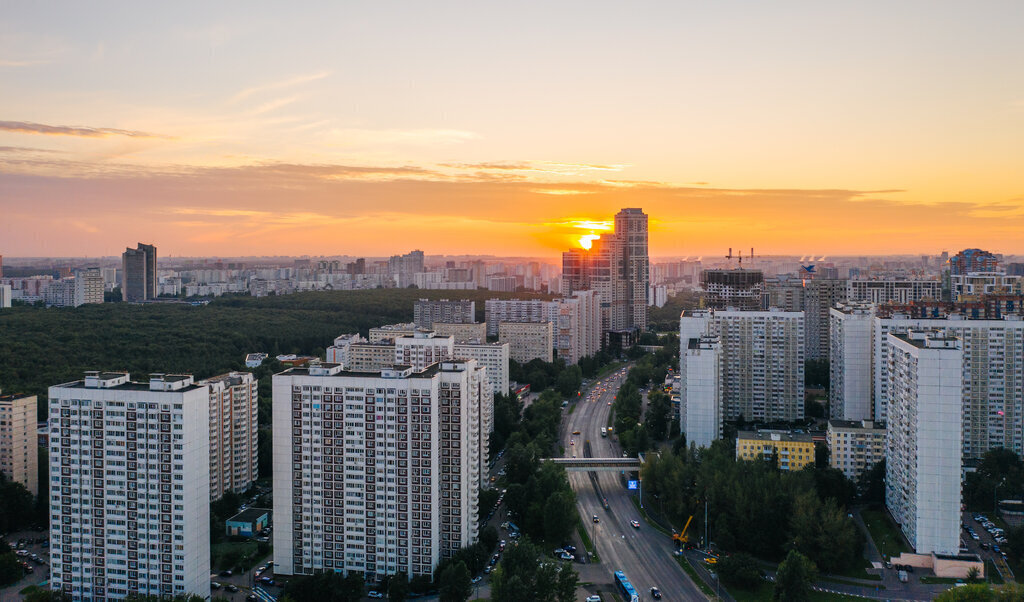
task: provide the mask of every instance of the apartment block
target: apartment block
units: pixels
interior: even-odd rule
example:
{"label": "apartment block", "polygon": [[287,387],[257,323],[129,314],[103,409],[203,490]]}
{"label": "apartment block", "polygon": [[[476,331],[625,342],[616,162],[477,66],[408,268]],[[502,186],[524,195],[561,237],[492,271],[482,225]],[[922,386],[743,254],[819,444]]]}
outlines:
{"label": "apartment block", "polygon": [[450,336],[438,336],[433,331],[425,330],[419,330],[414,335],[398,337],[394,340],[395,348],[395,354],[391,365],[408,365],[417,368],[422,368],[446,359],[452,358],[454,350],[454,339]]}
{"label": "apartment block", "polygon": [[468,300],[449,300],[445,299],[435,300],[420,299],[414,303],[414,323],[417,328],[432,328],[435,322],[462,324],[476,323],[475,310],[475,302]]}
{"label": "apartment block", "polygon": [[836,304],[845,302],[847,294],[846,280],[819,278],[813,278],[806,283],[805,305],[803,309],[805,313],[806,343],[806,359],[830,359],[830,311]]}
{"label": "apartment block", "polygon": [[449,336],[453,337],[456,343],[467,341],[480,341],[485,342],[487,338],[487,326],[485,322],[477,323],[454,323],[438,322],[436,320],[431,328],[438,336]]}
{"label": "apartment block", "polygon": [[680,341],[707,335],[718,337],[722,347],[721,390],[724,419],[730,420],[787,421],[802,419],[804,415],[804,317],[802,312],[718,310],[683,311],[680,322]]}
{"label": "apartment block", "polygon": [[478,365],[485,367],[488,381],[494,394],[507,394],[509,390],[509,370],[510,348],[509,343],[496,342],[492,343],[482,342],[463,342],[454,344],[453,357],[460,359],[472,359],[477,361]]}
{"label": "apartment block", "polygon": [[763,296],[765,290],[763,272],[755,270],[734,269],[732,270],[703,270],[701,277],[701,283],[703,307],[723,310],[731,308],[740,310],[755,311],[762,309],[763,305]]}
{"label": "apartment block", "polygon": [[959,341],[941,333],[911,330],[905,334],[887,334],[890,351],[888,376],[891,394],[888,417],[886,448],[886,506],[917,554],[958,554],[960,545],[962,401],[961,382],[962,351]]}
{"label": "apartment block", "polygon": [[769,461],[777,453],[779,470],[795,471],[803,469],[807,465],[813,465],[815,458],[814,443],[810,434],[776,430],[761,430],[759,431],[741,431],[737,432],[736,449],[736,459],[741,460],[758,460]]}
{"label": "apartment block", "polygon": [[440,560],[478,539],[478,493],[486,464],[486,442],[481,405],[490,391],[483,372],[473,360],[444,362],[421,369],[401,365],[374,373],[348,372],[333,363],[292,369],[274,376],[274,423],[292,426],[274,431],[275,574],[312,574],[320,571],[363,572],[369,580],[401,572],[411,575],[430,575]]}
{"label": "apartment block", "polygon": [[950,286],[953,301],[962,301],[974,299],[984,295],[1021,295],[1024,290],[1024,276],[1016,275],[1010,275],[1000,272],[973,272],[965,274],[954,274],[950,276]]}
{"label": "apartment block", "polygon": [[485,320],[487,324],[487,335],[494,336],[499,334],[499,323],[504,322],[526,323],[555,322],[558,316],[558,306],[550,301],[538,300],[508,300],[490,299],[485,302]]}
{"label": "apartment block", "polygon": [[869,420],[873,417],[872,396],[872,331],[875,312],[874,306],[866,304],[842,304],[830,310],[830,396],[831,417],[838,420]]}
{"label": "apartment block", "polygon": [[369,329],[368,338],[369,342],[374,343],[381,342],[387,340],[392,340],[400,336],[410,336],[416,333],[418,327],[413,323],[399,323],[401,324],[386,325]]}
{"label": "apartment block", "polygon": [[78,307],[85,304],[99,304],[104,302],[104,287],[102,277],[98,268],[91,268],[77,271],[73,277],[53,281],[43,294],[47,306],[64,307]]}
{"label": "apartment block", "polygon": [[258,478],[258,383],[252,374],[247,372],[232,372],[201,381],[197,384],[209,386],[210,458],[210,500],[217,500],[229,492],[241,493],[249,489]]}
{"label": "apartment block", "polygon": [[11,285],[7,284],[0,284],[0,309],[12,307],[13,291]]}
{"label": "apartment block", "polygon": [[846,281],[847,289],[846,300],[854,302],[878,304],[891,303],[910,303],[927,299],[942,299],[942,283],[938,280],[911,280],[907,279],[893,280],[851,280]]}
{"label": "apartment block", "polygon": [[1024,453],[1024,321],[1018,314],[1004,315],[1002,319],[977,320],[966,319],[960,314],[952,314],[944,318],[911,318],[902,313],[882,314],[874,318],[872,351],[873,355],[875,418],[888,421],[888,407],[891,402],[889,333],[901,333],[910,330],[938,330],[946,336],[960,340],[962,364],[958,371],[962,396],[963,458],[968,460],[979,459],[990,449],[1002,447],[1020,454]]}
{"label": "apartment block", "polygon": [[155,298],[157,294],[157,253],[156,246],[138,243],[137,249],[128,248],[122,255],[122,297],[125,302],[139,302]]}
{"label": "apartment block", "polygon": [[499,342],[509,344],[510,358],[520,363],[526,363],[534,359],[540,359],[546,362],[553,362],[552,335],[553,331],[551,322],[500,322],[499,327]]}
{"label": "apartment block", "polygon": [[867,471],[871,470],[874,465],[885,458],[885,445],[886,429],[884,424],[866,420],[834,420],[828,420],[827,439],[831,467],[841,470],[847,478],[856,481]]}
{"label": "apartment block", "polygon": [[153,374],[147,382],[133,382],[127,373],[86,372],[85,379],[49,387],[50,535],[50,588],[67,592],[74,601],[115,600],[133,593],[158,596],[193,594],[206,598],[210,596],[209,443],[209,387],[194,384],[191,376]]}
{"label": "apartment block", "polygon": [[715,337],[701,336],[703,337],[688,339],[682,352],[679,389],[680,393],[680,421],[688,446],[709,447],[713,441],[721,438],[722,430],[721,367],[722,349],[720,341]]}
{"label": "apartment block", "polygon": [[20,395],[0,395],[0,472],[10,481],[20,483],[34,496],[38,494],[38,467],[37,397]]}

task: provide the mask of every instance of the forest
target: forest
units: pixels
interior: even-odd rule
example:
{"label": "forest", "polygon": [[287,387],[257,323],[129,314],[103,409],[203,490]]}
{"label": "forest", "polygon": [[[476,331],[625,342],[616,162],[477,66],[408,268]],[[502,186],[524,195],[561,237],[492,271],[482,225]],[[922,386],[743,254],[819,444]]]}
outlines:
{"label": "forest", "polygon": [[464,298],[476,301],[477,320],[484,319],[484,301],[491,298],[545,298],[540,294],[481,291],[433,291],[413,289],[376,289],[372,290],[312,292],[257,298],[242,296],[217,298],[207,306],[170,303],[136,305],[114,303],[67,308],[19,306],[0,311],[0,387],[4,392],[40,395],[40,417],[45,417],[45,397],[48,386],[80,379],[85,370],[128,370],[137,378],[145,378],[150,372],[191,373],[198,379],[244,368],[245,353],[256,352],[321,355],[339,334],[357,331],[365,335],[370,328],[389,323],[412,322],[414,302],[419,299]]}

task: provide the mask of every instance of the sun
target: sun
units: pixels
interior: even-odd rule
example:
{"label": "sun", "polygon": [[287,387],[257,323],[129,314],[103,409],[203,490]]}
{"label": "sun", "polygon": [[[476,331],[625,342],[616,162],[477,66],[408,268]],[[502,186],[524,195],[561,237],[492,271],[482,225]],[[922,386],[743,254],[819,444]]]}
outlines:
{"label": "sun", "polygon": [[591,250],[593,241],[600,239],[600,235],[594,234],[587,234],[581,236],[578,241],[581,247],[587,250]]}

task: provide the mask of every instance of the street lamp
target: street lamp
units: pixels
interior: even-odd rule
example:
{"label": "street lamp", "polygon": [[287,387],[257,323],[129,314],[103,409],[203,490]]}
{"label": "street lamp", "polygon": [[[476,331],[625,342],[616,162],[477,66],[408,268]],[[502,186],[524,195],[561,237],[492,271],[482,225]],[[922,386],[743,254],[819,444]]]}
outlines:
{"label": "street lamp", "polygon": [[993,493],[993,513],[998,517],[997,493],[999,487],[1005,484],[1006,478],[1004,477],[1001,482],[997,484],[994,488]]}

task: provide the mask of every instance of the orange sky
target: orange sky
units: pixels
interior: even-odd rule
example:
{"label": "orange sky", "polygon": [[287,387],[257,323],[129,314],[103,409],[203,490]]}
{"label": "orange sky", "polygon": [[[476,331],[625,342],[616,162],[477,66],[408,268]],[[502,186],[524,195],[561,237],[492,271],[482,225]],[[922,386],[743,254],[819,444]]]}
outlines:
{"label": "orange sky", "polygon": [[32,2],[12,6],[0,27],[0,230],[0,255],[112,256],[138,241],[154,242],[164,255],[388,255],[419,247],[429,254],[555,255],[580,239],[579,220],[608,221],[621,207],[642,207],[651,219],[651,255],[723,254],[728,247],[802,255],[926,253],[976,246],[1004,253],[1024,253],[1024,78],[1024,39],[1018,34],[1024,5],[1006,0],[974,4],[868,1],[844,6],[797,0],[784,6],[748,4],[743,11],[700,3],[653,3],[642,9],[612,2],[524,4],[516,7],[454,2],[414,7],[390,2],[300,7],[192,3],[111,9],[71,5],[58,12]]}

